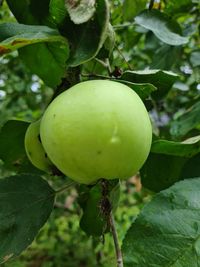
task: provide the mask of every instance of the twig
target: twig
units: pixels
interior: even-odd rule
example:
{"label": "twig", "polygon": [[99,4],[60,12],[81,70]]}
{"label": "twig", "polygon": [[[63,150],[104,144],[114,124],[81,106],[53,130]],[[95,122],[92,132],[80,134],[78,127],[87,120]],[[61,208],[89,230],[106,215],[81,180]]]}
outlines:
{"label": "twig", "polygon": [[104,62],[103,60],[96,58],[94,60],[99,63],[104,67],[107,68],[108,67],[107,62]]}
{"label": "twig", "polygon": [[102,192],[101,209],[102,213],[106,219],[112,235],[114,242],[116,257],[117,263],[117,267],[123,267],[123,261],[122,254],[119,242],[117,231],[115,225],[114,217],[112,211],[112,206],[109,197],[109,183],[107,180],[103,179],[101,180]]}
{"label": "twig", "polygon": [[149,9],[150,11],[153,7],[154,5],[154,1],[156,0],[151,0],[149,5]]}
{"label": "twig", "polygon": [[107,69],[109,75],[110,75],[112,71],[111,68],[110,63],[108,58],[105,59],[105,61],[101,60],[102,59],[95,58],[96,62],[100,63],[101,65]]}
{"label": "twig", "polygon": [[62,209],[66,211],[71,214],[75,214],[77,213],[67,207],[63,204],[58,202],[55,202],[54,207],[55,208]]}
{"label": "twig", "polygon": [[105,61],[106,61],[108,74],[111,76],[112,71],[110,63],[109,58],[106,58]]}
{"label": "twig", "polygon": [[55,191],[56,194],[62,193],[63,192],[69,188],[76,184],[77,183],[73,181],[69,181],[65,186]]}
{"label": "twig", "polygon": [[88,74],[82,73],[81,76],[91,78],[95,78],[108,79],[112,79],[108,76],[101,75],[95,74]]}
{"label": "twig", "polygon": [[115,47],[119,54],[123,59],[124,61],[127,65],[130,70],[132,70],[132,68],[128,61],[127,61],[125,57],[121,51],[116,44]]}
{"label": "twig", "polygon": [[118,235],[116,230],[115,223],[112,211],[111,211],[109,215],[109,223],[110,227],[114,242],[115,248],[116,257],[117,261],[117,267],[123,267],[123,259],[121,249],[119,243]]}
{"label": "twig", "polygon": [[116,30],[119,30],[125,28],[135,25],[135,23],[133,22],[129,22],[127,23],[115,25],[112,27]]}
{"label": "twig", "polygon": [[96,78],[107,79],[111,80],[116,81],[126,82],[127,84],[130,83],[130,82],[119,79],[116,77],[112,77],[104,75],[96,74],[95,73],[91,74],[82,73],[81,76],[91,78]]}

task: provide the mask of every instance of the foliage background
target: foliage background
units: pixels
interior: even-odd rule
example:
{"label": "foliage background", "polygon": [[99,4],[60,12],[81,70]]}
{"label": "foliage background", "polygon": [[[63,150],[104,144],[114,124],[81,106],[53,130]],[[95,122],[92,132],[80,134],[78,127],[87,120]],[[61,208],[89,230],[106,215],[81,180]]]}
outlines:
{"label": "foliage background", "polygon": [[[200,128],[200,104],[200,39],[199,35],[200,27],[200,15],[199,10],[200,4],[198,0],[183,0],[155,1],[153,8],[160,9],[181,25],[182,35],[189,38],[189,43],[178,46],[167,44],[158,39],[153,32],[134,22],[134,17],[146,7],[149,7],[149,1],[118,0],[110,1],[111,13],[111,22],[116,34],[116,39],[113,53],[110,59],[110,69],[118,71],[152,69],[170,70],[180,75],[167,94],[144,100],[149,111],[152,121],[155,138],[159,138],[177,141],[181,141],[199,134]],[[111,239],[107,234],[105,243],[88,237],[79,227],[79,219],[81,211],[76,201],[76,191],[73,189],[56,201],[62,204],[55,208],[51,217],[34,242],[19,258],[3,265],[7,267],[51,267],[100,266],[105,267],[114,265],[114,253]],[[0,58],[0,127],[9,119],[14,118],[31,121],[39,118],[53,95],[53,89],[45,85],[43,81],[29,70],[15,51]],[[120,205],[116,213],[118,228],[121,240],[143,205],[151,199],[153,193],[145,189],[138,189],[138,180],[131,180],[122,184]],[[84,64],[82,68],[82,79],[88,79],[87,75],[101,75],[108,76],[108,71],[99,57]],[[5,1],[0,8],[0,22],[16,21],[9,10]],[[200,174],[199,165],[199,155],[196,164],[192,163],[189,169],[194,173],[194,177]],[[10,173],[1,161],[0,174],[2,178]],[[59,177],[49,178],[52,184],[59,186]],[[178,169],[176,161],[174,169]]]}

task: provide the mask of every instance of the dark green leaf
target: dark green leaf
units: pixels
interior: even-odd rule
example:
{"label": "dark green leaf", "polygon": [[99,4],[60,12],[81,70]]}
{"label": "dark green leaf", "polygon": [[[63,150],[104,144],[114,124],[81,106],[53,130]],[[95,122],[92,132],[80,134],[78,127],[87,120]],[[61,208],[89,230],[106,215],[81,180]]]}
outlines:
{"label": "dark green leaf", "polygon": [[[99,54],[102,54],[103,59],[104,58],[109,58],[112,54],[114,48],[115,42],[115,32],[111,24],[109,22],[108,26],[107,31],[106,37],[107,36],[103,46],[98,55],[97,57],[99,57],[99,55],[101,59],[101,56]],[[103,49],[103,53],[101,53],[102,51]]]}
{"label": "dark green leaf", "polygon": [[146,7],[147,0],[138,0],[132,1],[134,0],[125,0],[123,4],[123,13],[124,19],[130,21],[128,20],[133,20],[136,15]]}
{"label": "dark green leaf", "polygon": [[125,267],[165,267],[198,267],[200,260],[199,247],[200,229],[200,204],[199,200],[200,188],[200,178],[196,178],[179,182],[170,188],[156,195],[152,201],[148,204],[147,204],[129,229],[124,240],[122,249],[123,251]]}
{"label": "dark green leaf", "polygon": [[95,12],[95,0],[89,0],[91,1],[85,0],[75,1],[67,0],[64,2],[66,3],[66,7],[70,16],[71,20],[76,24],[79,24],[87,22],[90,18],[91,19]]}
{"label": "dark green leaf", "polygon": [[83,214],[81,218],[80,225],[81,229],[89,235],[97,236],[101,236],[107,229],[107,222],[100,209],[100,202],[102,198],[101,190],[101,186],[100,185],[96,185],[91,189],[89,189],[80,195],[79,202],[81,205],[83,210]]}
{"label": "dark green leaf", "polygon": [[4,126],[1,128],[0,135],[0,158],[8,165],[13,165],[17,162],[21,162],[21,161],[24,157],[25,153],[24,144],[24,138],[26,130],[29,124],[28,122],[11,120],[7,122],[6,122]]}
{"label": "dark green leaf", "polygon": [[188,38],[186,37],[181,36],[181,32],[179,24],[175,21],[171,20],[166,14],[160,12],[160,11],[154,9],[152,10],[146,10],[142,12],[137,16],[135,18],[136,23],[153,32],[157,38],[166,43],[170,45],[174,45],[174,46],[186,44],[188,42]]}
{"label": "dark green leaf", "polygon": [[[61,83],[61,79],[65,76],[66,66],[66,62],[68,58],[69,51],[68,44],[65,38],[59,35],[57,31],[57,36],[58,40],[53,43],[39,44],[31,45],[31,46],[20,49],[20,55],[21,57],[32,72],[36,74],[42,78],[47,85],[51,87],[55,87]],[[42,1],[36,0],[31,0],[28,2],[24,0],[20,1],[7,0],[9,7],[19,22],[25,24],[36,25],[40,24],[45,25],[52,27],[56,27],[56,22],[54,18],[49,13],[49,0]]]}
{"label": "dark green leaf", "polygon": [[145,99],[149,97],[150,96],[152,92],[156,91],[156,87],[153,85],[149,83],[134,83],[124,80],[119,79],[118,81],[121,83],[122,83],[128,86],[134,90],[140,97],[140,98],[144,100]]}
{"label": "dark green leaf", "polygon": [[49,17],[49,4],[50,0],[42,0],[44,1],[36,0],[28,0],[30,1],[24,0],[17,1],[13,0],[7,0],[9,7],[16,18],[18,22],[27,24],[32,25],[47,25],[52,27],[53,25]]}
{"label": "dark green leaf", "polygon": [[134,83],[149,83],[155,86],[158,90],[154,93],[151,95],[154,97],[161,97],[165,95],[169,90],[172,86],[175,81],[177,80],[178,76],[177,74],[168,71],[158,70],[143,70],[139,71],[125,71],[121,77],[122,80],[128,81]]}
{"label": "dark green leaf", "polygon": [[171,134],[175,136],[183,136],[193,129],[195,129],[200,123],[200,101],[199,101],[192,106],[176,120],[173,121],[171,125]]}
{"label": "dark green leaf", "polygon": [[176,182],[180,180],[181,172],[183,167],[187,160],[186,158],[182,157],[175,156],[155,153],[150,153],[147,160],[140,171],[142,181],[142,185],[150,190],[157,192],[167,188],[172,185]]}
{"label": "dark green leaf", "polygon": [[177,63],[177,62],[181,57],[181,47],[165,45],[162,45],[160,48],[155,51],[154,50],[154,54],[151,65],[149,66],[153,69],[162,69],[167,70],[171,69],[171,67]]}
{"label": "dark green leaf", "polygon": [[67,61],[69,51],[67,46],[59,43],[53,43],[49,44],[38,44],[25,47],[19,50],[19,54],[22,59],[32,72],[36,74],[50,87],[54,88],[61,83],[62,78],[66,75],[66,59]]}
{"label": "dark green leaf", "polygon": [[169,187],[174,184],[174,183],[183,179],[196,177],[199,176],[200,170],[200,153],[197,154],[190,158],[161,154],[154,153],[150,153],[148,158],[140,172],[141,174],[142,182],[143,186],[155,192],[158,192]]}
{"label": "dark green leaf", "polygon": [[[189,12],[190,8],[191,9],[193,5],[191,0],[182,0],[176,1],[178,0],[171,0],[169,1],[168,1],[165,9],[167,13],[169,13],[173,15],[176,15],[177,17],[177,13],[180,13],[181,14],[185,12],[185,13]],[[198,1],[200,0],[196,0]]]}
{"label": "dark green leaf", "polygon": [[107,37],[107,32],[109,25],[109,10],[107,0],[97,0],[96,11],[94,16],[92,20],[91,20],[86,23],[79,25],[72,24],[68,24],[69,29],[65,29],[67,38],[70,40],[72,47],[72,51],[71,56],[67,64],[73,67],[77,66],[86,62],[90,60],[96,56],[103,45]]}
{"label": "dark green leaf", "polygon": [[45,26],[33,26],[21,24],[13,23],[2,23],[4,24],[0,24],[0,55],[5,53],[10,52],[28,45],[32,45],[37,43],[41,43],[43,42],[60,44],[59,47],[66,55],[65,56],[67,59],[68,51],[68,44],[66,39],[60,35],[58,31]]}
{"label": "dark green leaf", "polygon": [[46,222],[53,208],[55,193],[53,189],[49,186],[47,182],[40,177],[35,175],[19,175],[0,180],[0,238],[1,242],[0,247],[0,264],[12,258],[17,256],[26,248],[30,245],[40,229]]}
{"label": "dark green leaf", "polygon": [[196,155],[187,161],[183,167],[182,170],[180,178],[183,179],[185,179],[189,177],[194,178],[199,176],[200,172],[200,153]]}
{"label": "dark green leaf", "polygon": [[[102,187],[100,183],[99,183],[92,187],[82,186],[79,189],[79,203],[83,210],[83,214],[81,219],[80,224],[81,229],[87,233],[89,235],[96,236],[100,236],[109,230],[107,224],[107,220],[105,216],[102,211],[102,199],[103,201],[102,192]],[[114,209],[114,212],[118,205],[120,193],[120,187],[118,181],[109,181],[109,199],[111,203],[113,211]]]}
{"label": "dark green leaf", "polygon": [[67,15],[67,11],[65,7],[65,0],[50,0],[49,7],[49,12],[52,19],[57,26],[63,25],[61,24],[65,22],[64,21],[68,14]]}
{"label": "dark green leaf", "polygon": [[200,152],[200,136],[196,136],[191,138],[190,138],[182,142],[177,142],[165,140],[157,140],[152,143],[151,152],[155,153],[159,153],[161,154],[177,156],[184,157],[191,157],[195,155]]}
{"label": "dark green leaf", "polygon": [[[164,140],[157,140],[152,143],[151,152],[149,155],[147,160],[140,171],[142,180],[142,184],[147,188],[153,191],[158,192],[163,189],[167,188],[177,181],[182,179],[191,177],[195,177],[199,169],[196,168],[196,159],[199,155],[200,149],[200,136],[196,136],[188,139],[183,142],[176,142]],[[194,168],[194,172],[192,172],[191,168]]]}
{"label": "dark green leaf", "polygon": [[4,162],[5,168],[19,173],[25,172],[30,173],[41,173],[40,171],[33,166],[27,158],[24,146],[24,138],[26,130],[29,124],[29,123],[23,121],[11,120],[7,122],[6,122],[2,128],[1,127],[0,136],[0,157]]}
{"label": "dark green leaf", "polygon": [[[65,11],[66,9],[64,0],[45,0],[44,5],[49,5],[49,11],[44,8],[43,20],[41,20],[42,16],[37,15],[36,8],[41,5],[40,1],[35,1],[31,0],[29,5],[26,0],[23,0],[19,3],[12,0],[8,0],[10,8],[18,20],[23,23],[30,24],[42,24],[54,27],[58,27],[61,33],[66,36],[70,43],[72,51],[71,50],[70,60],[67,62],[69,66],[77,66],[95,57],[103,45],[107,37],[107,33],[109,22],[109,9],[107,0],[97,0],[96,7],[96,11],[93,18],[89,21],[80,25],[77,25],[72,22]],[[37,45],[37,48],[31,47],[24,48],[20,54],[32,71],[41,76],[44,70],[46,70],[45,79],[52,79],[58,77],[57,81],[48,83],[47,84],[54,87],[60,82],[64,72],[63,68],[57,68],[57,61],[53,65],[54,59],[52,52],[55,52],[55,58],[62,55],[57,51],[59,50],[51,49],[43,45]],[[65,63],[68,57],[62,57],[58,60]],[[34,54],[40,54],[40,62],[35,58]],[[22,15],[22,11],[26,13],[26,15]],[[44,65],[49,67],[44,69]],[[43,62],[43,66],[39,65]],[[55,75],[51,76],[55,73]]]}

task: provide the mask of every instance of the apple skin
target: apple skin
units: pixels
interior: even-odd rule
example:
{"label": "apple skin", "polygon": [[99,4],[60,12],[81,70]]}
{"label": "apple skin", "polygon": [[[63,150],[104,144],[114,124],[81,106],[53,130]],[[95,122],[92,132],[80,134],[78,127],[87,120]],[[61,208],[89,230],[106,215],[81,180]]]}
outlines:
{"label": "apple skin", "polygon": [[152,139],[152,128],[148,113],[142,101],[136,93],[126,85],[117,82],[105,80],[92,80],[79,83],[72,87],[55,98],[47,108],[41,120],[40,134],[43,146],[53,164],[66,175],[77,182],[85,184],[92,184],[101,178],[108,179],[126,179],[137,173],[144,163],[149,153]]}
{"label": "apple skin", "polygon": [[26,153],[29,159],[33,165],[39,169],[44,171],[50,173],[53,165],[48,158],[46,153],[44,149],[40,140],[40,120],[37,121],[32,123],[28,126],[25,136],[25,147]]}

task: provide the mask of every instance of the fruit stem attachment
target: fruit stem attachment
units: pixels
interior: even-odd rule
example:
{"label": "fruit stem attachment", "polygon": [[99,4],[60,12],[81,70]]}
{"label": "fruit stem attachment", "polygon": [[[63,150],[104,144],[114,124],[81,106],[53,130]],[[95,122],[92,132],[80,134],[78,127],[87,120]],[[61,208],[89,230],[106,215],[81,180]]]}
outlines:
{"label": "fruit stem attachment", "polygon": [[109,223],[111,232],[113,237],[115,248],[116,257],[117,261],[117,267],[123,267],[123,261],[122,252],[120,247],[119,240],[116,228],[115,223],[114,217],[112,211],[111,211],[109,215]]}
{"label": "fruit stem attachment", "polygon": [[61,193],[68,189],[74,185],[78,184],[77,183],[73,181],[69,180],[71,181],[68,181],[68,183],[65,183],[67,184],[63,187],[55,191],[56,195],[57,194]]}

